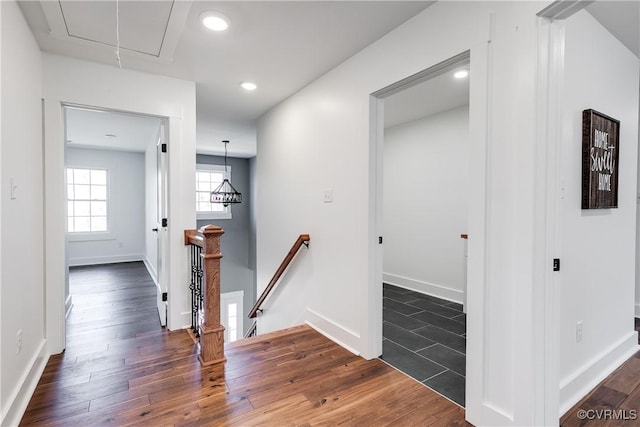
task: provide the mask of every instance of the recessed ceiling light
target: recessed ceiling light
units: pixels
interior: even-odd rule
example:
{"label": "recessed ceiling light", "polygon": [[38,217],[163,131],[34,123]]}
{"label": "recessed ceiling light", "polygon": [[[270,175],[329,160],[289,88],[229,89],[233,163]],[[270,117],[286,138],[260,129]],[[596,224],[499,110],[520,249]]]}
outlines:
{"label": "recessed ceiling light", "polygon": [[117,136],[114,134],[105,134],[105,137],[114,138]]}
{"label": "recessed ceiling light", "polygon": [[242,82],[240,86],[244,89],[248,91],[252,91],[256,89],[257,89],[257,85],[251,82]]}
{"label": "recessed ceiling light", "polygon": [[224,15],[220,13],[211,11],[205,11],[200,14],[200,19],[203,25],[210,30],[219,32],[227,30],[229,26],[229,19]]}
{"label": "recessed ceiling light", "polygon": [[469,71],[467,70],[459,70],[454,73],[454,77],[457,79],[460,79],[465,78],[469,75]]}

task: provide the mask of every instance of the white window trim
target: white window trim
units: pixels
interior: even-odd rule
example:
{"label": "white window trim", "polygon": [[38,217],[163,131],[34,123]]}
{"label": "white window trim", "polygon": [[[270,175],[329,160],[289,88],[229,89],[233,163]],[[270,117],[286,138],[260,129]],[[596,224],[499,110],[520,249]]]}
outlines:
{"label": "white window trim", "polygon": [[[197,220],[204,220],[227,219],[232,219],[231,205],[229,205],[221,212],[208,212],[196,211],[196,216]],[[200,164],[196,164],[196,173],[199,171],[209,171],[220,172],[224,173],[225,169],[224,165]],[[226,175],[227,179],[231,180],[231,166],[227,166]],[[194,176],[194,180],[197,178]],[[195,193],[194,196],[195,199]]]}
{"label": "white window trim", "polygon": [[114,230],[112,218],[112,207],[111,188],[112,182],[111,178],[112,174],[112,169],[107,167],[95,165],[65,165],[64,170],[65,189],[64,193],[65,201],[65,218],[68,224],[68,194],[67,169],[78,169],[101,170],[107,170],[107,194],[106,198],[107,204],[107,231],[93,232],[69,232],[67,223],[65,226],[65,233],[67,237],[67,241],[93,241],[116,240],[116,236]]}

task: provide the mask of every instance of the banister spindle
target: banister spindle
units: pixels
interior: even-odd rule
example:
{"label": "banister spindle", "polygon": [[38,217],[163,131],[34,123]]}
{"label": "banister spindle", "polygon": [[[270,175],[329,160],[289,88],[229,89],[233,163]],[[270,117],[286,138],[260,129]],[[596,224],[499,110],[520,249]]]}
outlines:
{"label": "banister spindle", "polygon": [[225,362],[224,349],[224,328],[220,323],[220,260],[222,256],[220,249],[220,236],[225,233],[222,228],[214,225],[209,225],[198,230],[204,237],[202,256],[204,278],[202,290],[203,294],[203,319],[200,328],[200,341],[201,349],[199,358],[202,365],[211,365]]}

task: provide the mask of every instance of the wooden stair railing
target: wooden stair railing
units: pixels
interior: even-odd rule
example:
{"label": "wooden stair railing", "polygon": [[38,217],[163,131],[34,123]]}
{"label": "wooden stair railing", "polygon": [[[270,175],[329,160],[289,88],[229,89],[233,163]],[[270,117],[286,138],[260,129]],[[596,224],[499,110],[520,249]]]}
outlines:
{"label": "wooden stair railing", "polygon": [[198,320],[199,326],[200,352],[199,359],[202,365],[206,366],[225,362],[224,349],[224,327],[220,323],[220,260],[222,256],[220,249],[220,236],[225,233],[222,228],[214,225],[208,225],[197,230],[185,230],[185,245],[192,245],[202,248],[200,255],[203,278],[202,287],[202,318]]}
{"label": "wooden stair railing", "polygon": [[308,248],[310,238],[309,234],[301,234],[291,248],[267,286],[252,308],[248,315],[249,318],[255,318],[262,305],[271,291],[275,286],[280,278],[291,262],[303,244]]}

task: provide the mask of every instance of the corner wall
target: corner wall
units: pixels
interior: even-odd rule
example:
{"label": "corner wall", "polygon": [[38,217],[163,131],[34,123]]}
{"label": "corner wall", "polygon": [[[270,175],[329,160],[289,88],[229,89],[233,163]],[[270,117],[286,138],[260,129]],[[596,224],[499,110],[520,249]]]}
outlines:
{"label": "corner wall", "polygon": [[[41,53],[15,1],[1,1],[0,5],[1,105],[1,197],[1,232],[0,329],[0,425],[9,426],[18,424],[48,358],[46,350],[45,317],[43,201],[42,93]],[[11,178],[16,189],[12,196],[10,189]]]}
{"label": "corner wall", "polygon": [[[563,107],[563,144],[560,164],[561,178],[560,228],[561,232],[560,313],[559,337],[560,349],[560,409],[562,414],[616,368],[638,348],[638,338],[634,328],[635,277],[636,261],[636,207],[638,148],[639,60],[594,19],[587,11],[581,11],[565,21],[565,47]],[[591,108],[620,121],[619,183],[618,208],[581,210],[582,111]],[[582,338],[577,340],[577,322],[582,322]]]}
{"label": "corner wall", "polygon": [[383,212],[384,226],[384,253],[383,278],[385,282],[461,303],[464,299],[464,252],[465,242],[459,236],[467,233],[468,192],[469,180],[469,107],[465,106],[385,129],[383,178],[384,182]]}

